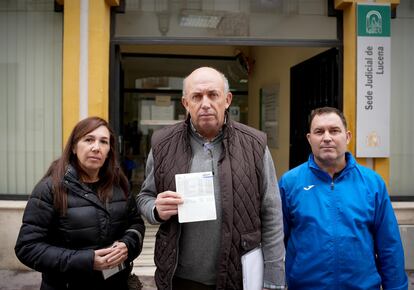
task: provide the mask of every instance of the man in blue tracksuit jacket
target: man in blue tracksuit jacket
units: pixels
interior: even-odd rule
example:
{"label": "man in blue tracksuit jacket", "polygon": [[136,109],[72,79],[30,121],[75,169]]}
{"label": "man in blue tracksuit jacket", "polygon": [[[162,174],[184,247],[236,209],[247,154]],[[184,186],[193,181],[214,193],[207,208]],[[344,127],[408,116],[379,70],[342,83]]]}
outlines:
{"label": "man in blue tracksuit jacket", "polygon": [[384,181],[377,173],[356,163],[354,157],[346,151],[352,134],[347,130],[346,121],[341,111],[334,108],[324,107],[312,111],[310,118],[310,132],[306,135],[313,151],[308,161],[284,174],[279,183],[282,198],[285,232],[287,284],[289,290],[300,289],[381,289],[408,289],[408,280],[404,268],[404,255],[397,223]]}

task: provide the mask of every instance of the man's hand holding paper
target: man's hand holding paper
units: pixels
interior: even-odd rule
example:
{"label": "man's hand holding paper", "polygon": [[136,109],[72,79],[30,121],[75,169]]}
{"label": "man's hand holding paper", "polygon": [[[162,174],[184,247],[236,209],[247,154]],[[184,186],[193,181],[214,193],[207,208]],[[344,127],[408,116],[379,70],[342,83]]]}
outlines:
{"label": "man's hand holding paper", "polygon": [[168,220],[171,216],[179,214],[178,213],[177,205],[178,207],[178,205],[183,203],[183,200],[180,194],[176,192],[170,191],[166,191],[157,195],[157,197],[155,203],[155,207],[157,212],[160,219],[164,221]]}

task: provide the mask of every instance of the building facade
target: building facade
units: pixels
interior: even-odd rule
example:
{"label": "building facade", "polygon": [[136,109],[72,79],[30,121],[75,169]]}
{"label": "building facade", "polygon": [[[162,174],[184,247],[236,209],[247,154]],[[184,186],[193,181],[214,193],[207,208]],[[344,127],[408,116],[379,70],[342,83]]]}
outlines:
{"label": "building facade", "polygon": [[[220,68],[229,78],[236,99],[232,114],[241,121],[268,133],[271,150],[279,176],[291,166],[294,129],[306,123],[306,110],[317,104],[333,104],[343,109],[354,137],[358,126],[357,109],[357,47],[358,43],[357,22],[358,5],[367,1],[304,1],[258,1],[236,0],[227,1],[137,0],[63,0],[21,1],[0,0],[0,129],[3,137],[0,142],[0,230],[3,242],[0,248],[0,269],[18,269],[23,267],[14,256],[13,249],[27,197],[52,160],[58,156],[74,124],[85,116],[96,115],[108,119],[119,136],[123,157],[135,162],[131,178],[138,189],[151,132],[156,128],[183,118],[179,103],[182,78],[198,65],[209,65]],[[414,4],[409,0],[385,0],[368,3],[388,5],[391,12],[390,26],[391,44],[389,127],[390,151],[388,157],[358,158],[359,162],[377,171],[386,180],[406,245],[406,255],[413,258],[414,222],[414,181],[409,173],[414,166],[413,136],[410,128],[414,118],[411,113],[414,103],[414,57],[410,54],[414,49]],[[307,87],[303,101],[292,101],[297,87]],[[151,117],[151,113],[167,115],[161,121]],[[168,102],[167,108],[153,107],[161,101]],[[357,145],[353,140],[349,148],[355,155]],[[308,72],[293,77],[296,69]],[[414,265],[407,263],[407,270],[414,270]]]}

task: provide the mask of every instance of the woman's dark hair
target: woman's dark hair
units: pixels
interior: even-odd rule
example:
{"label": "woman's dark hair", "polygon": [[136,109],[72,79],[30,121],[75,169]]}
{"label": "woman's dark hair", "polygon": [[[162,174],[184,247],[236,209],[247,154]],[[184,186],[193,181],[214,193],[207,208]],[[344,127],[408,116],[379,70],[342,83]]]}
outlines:
{"label": "woman's dark hair", "polygon": [[100,200],[104,202],[111,198],[114,185],[120,187],[124,192],[127,197],[129,190],[128,181],[120,167],[118,159],[115,138],[114,134],[107,121],[99,117],[89,117],[82,120],[76,124],[71,133],[60,158],[52,162],[44,177],[52,177],[52,187],[54,195],[54,206],[63,216],[66,212],[67,208],[67,193],[66,189],[63,185],[63,179],[69,165],[72,165],[77,171],[79,178],[87,174],[81,167],[77,157],[73,152],[74,147],[82,137],[104,125],[109,130],[110,136],[110,149],[103,165],[99,171],[99,185],[97,190],[97,194]]}

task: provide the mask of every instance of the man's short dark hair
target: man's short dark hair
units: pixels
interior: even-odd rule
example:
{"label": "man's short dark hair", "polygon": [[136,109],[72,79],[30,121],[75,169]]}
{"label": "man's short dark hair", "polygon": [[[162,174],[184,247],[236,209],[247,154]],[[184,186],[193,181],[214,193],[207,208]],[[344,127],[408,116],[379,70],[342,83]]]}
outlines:
{"label": "man's short dark hair", "polygon": [[309,132],[311,129],[311,124],[315,116],[318,115],[333,113],[338,115],[340,118],[343,124],[345,129],[347,129],[347,124],[346,119],[344,115],[339,109],[332,107],[320,107],[322,108],[317,108],[312,110],[309,117]]}

